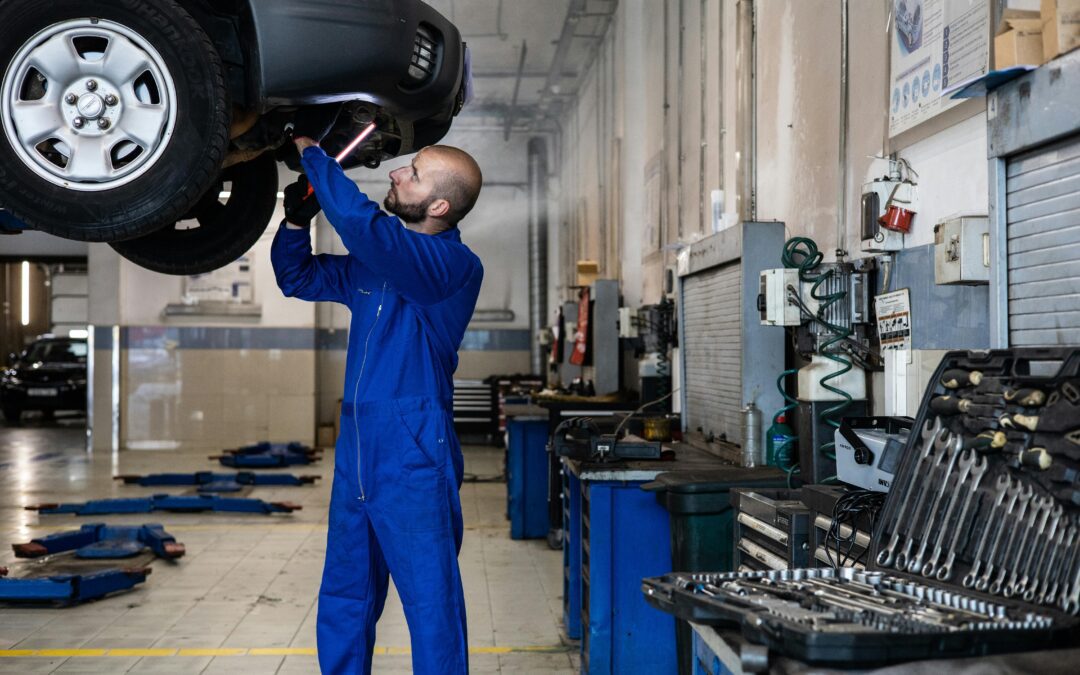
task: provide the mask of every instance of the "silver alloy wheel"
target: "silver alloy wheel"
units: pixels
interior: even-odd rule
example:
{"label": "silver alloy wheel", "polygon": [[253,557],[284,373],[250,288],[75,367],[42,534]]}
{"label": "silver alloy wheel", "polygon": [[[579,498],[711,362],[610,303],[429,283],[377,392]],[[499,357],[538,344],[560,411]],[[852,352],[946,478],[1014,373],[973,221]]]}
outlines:
{"label": "silver alloy wheel", "polygon": [[68,189],[91,192],[114,189],[138,179],[160,159],[175,128],[177,101],[175,84],[161,55],[148,41],[129,28],[114,22],[90,18],[61,22],[38,33],[20,48],[5,72],[0,99],[0,110],[7,138],[25,165],[45,180]]}

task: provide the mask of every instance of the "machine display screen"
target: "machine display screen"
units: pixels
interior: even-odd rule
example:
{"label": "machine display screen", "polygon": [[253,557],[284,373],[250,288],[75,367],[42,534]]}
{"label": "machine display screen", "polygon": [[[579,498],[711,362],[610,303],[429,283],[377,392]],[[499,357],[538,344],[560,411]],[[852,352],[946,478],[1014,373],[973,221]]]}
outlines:
{"label": "machine display screen", "polygon": [[905,443],[896,438],[891,438],[886,442],[878,467],[880,470],[891,474],[895,474],[898,463],[904,447]]}

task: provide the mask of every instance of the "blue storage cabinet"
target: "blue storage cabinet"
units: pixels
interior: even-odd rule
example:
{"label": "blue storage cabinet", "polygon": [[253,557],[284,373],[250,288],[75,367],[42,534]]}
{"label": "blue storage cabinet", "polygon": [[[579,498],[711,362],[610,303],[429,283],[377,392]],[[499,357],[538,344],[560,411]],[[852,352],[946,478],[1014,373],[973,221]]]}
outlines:
{"label": "blue storage cabinet", "polygon": [[509,440],[507,469],[508,512],[511,524],[511,539],[546,538],[549,528],[547,496],[548,462],[546,448],[548,433],[548,418],[544,417],[516,417],[508,420],[507,425]]}
{"label": "blue storage cabinet", "polygon": [[570,639],[580,639],[582,634],[581,613],[581,538],[580,533],[581,493],[580,481],[564,463],[560,472],[563,486],[561,494],[563,510],[563,616],[566,633]]}
{"label": "blue storage cabinet", "polygon": [[[639,488],[647,480],[592,480],[580,477],[580,510],[582,673],[593,675],[623,674],[676,675],[678,670],[673,617],[648,605],[641,591],[641,578],[669,573],[671,562],[669,517],[667,511],[657,503],[654,495]],[[615,477],[620,472],[616,470],[604,473]]]}

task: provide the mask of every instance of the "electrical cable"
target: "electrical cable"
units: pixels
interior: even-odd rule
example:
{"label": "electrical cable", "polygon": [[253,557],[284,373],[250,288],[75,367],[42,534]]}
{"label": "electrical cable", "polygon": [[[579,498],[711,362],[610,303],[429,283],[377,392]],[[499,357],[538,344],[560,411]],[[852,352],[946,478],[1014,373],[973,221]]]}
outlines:
{"label": "electrical cable", "polygon": [[[883,506],[887,493],[864,490],[848,492],[841,496],[834,505],[830,527],[826,535],[824,548],[830,564],[835,568],[846,566],[851,563],[864,565],[869,554],[869,546],[856,556],[852,556],[856,543],[857,535],[860,531],[869,536],[875,529],[876,520]],[[868,531],[857,529],[857,525],[866,523],[870,523]],[[850,532],[846,537],[841,534],[844,524],[850,528]],[[835,548],[835,558],[832,556]]]}
{"label": "electrical cable", "polygon": [[[839,415],[851,405],[853,397],[844,390],[829,383],[852,371],[852,361],[839,354],[831,353],[830,348],[847,340],[852,334],[850,327],[840,326],[832,323],[825,318],[826,311],[847,297],[846,289],[819,295],[819,289],[837,274],[833,268],[815,274],[824,257],[813,240],[806,237],[794,237],[785,243],[782,256],[782,262],[786,268],[798,270],[800,281],[812,283],[810,294],[820,304],[815,316],[818,322],[829,330],[831,336],[816,349],[819,354],[839,365],[840,369],[824,376],[818,381],[821,387],[842,398],[838,404],[824,409],[819,414],[819,420],[835,430],[840,426]],[[834,441],[830,440],[819,447],[819,451],[835,463]],[[835,475],[821,481],[826,483],[836,479]]]}
{"label": "electrical cable", "polygon": [[617,444],[620,432],[623,427],[629,420],[642,412],[645,408],[665,401],[680,390],[676,388],[671,392],[661,397],[648,402],[642,405],[634,411],[622,419],[615,429],[613,435],[615,444]]}

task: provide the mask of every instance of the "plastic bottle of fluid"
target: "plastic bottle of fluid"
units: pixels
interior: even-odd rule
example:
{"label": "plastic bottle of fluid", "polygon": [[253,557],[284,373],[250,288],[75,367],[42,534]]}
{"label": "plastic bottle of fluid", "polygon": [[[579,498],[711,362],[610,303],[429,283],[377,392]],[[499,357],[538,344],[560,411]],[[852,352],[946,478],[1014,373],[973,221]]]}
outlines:
{"label": "plastic bottle of fluid", "polygon": [[[779,415],[766,432],[766,463],[770,466],[779,466],[779,459],[776,452],[788,441],[795,438],[795,434],[792,428],[787,424],[785,415]],[[794,443],[789,443],[787,452],[789,464],[792,460],[794,449]]]}

